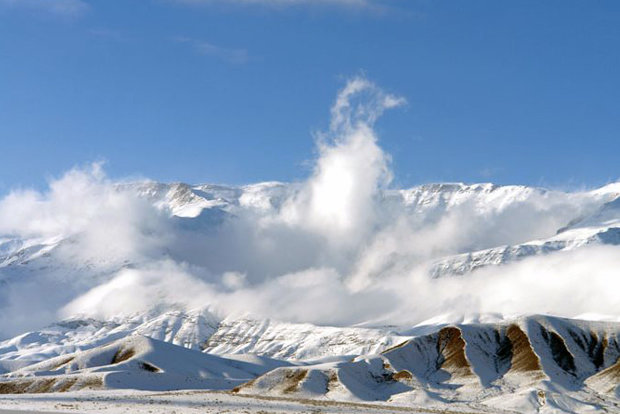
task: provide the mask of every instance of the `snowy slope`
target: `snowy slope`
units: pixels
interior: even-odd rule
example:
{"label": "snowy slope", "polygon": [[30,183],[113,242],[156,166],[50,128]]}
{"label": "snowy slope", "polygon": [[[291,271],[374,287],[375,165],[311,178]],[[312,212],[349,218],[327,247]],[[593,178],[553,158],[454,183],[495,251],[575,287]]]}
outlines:
{"label": "snowy slope", "polygon": [[276,358],[298,360],[309,360],[335,356],[364,354],[377,352],[401,342],[409,337],[400,334],[392,328],[380,328],[340,327],[318,326],[310,324],[298,324],[268,320],[261,320],[246,318],[228,318],[220,322],[217,329],[204,345],[204,350],[211,353],[224,354],[238,354],[249,353],[263,355]]}
{"label": "snowy slope", "polygon": [[325,399],[339,401],[370,401],[440,410],[457,408],[483,412],[493,408],[529,412],[614,412],[620,407],[618,365],[620,361],[620,323],[572,320],[546,316],[531,316],[496,324],[462,324],[437,327],[425,334],[417,335],[381,352],[290,364],[280,360],[242,355],[225,357],[195,351],[138,335],[133,335],[87,350],[55,357],[0,376],[0,389],[3,393],[30,392],[59,392],[101,388],[155,390],[190,389],[230,389],[234,393],[303,399]]}
{"label": "snowy slope", "polygon": [[416,337],[379,354],[358,357],[350,361],[316,364],[307,366],[278,368],[234,390],[241,393],[278,395],[300,398],[324,398],[353,401],[385,401],[390,403],[439,409],[446,408],[446,404],[467,402],[471,408],[487,406],[524,412],[592,412],[603,410],[614,412],[620,407],[617,393],[618,377],[618,360],[620,356],[620,324],[587,322],[540,316],[534,316],[503,324],[446,326],[433,333]]}
{"label": "snowy slope", "polygon": [[[430,271],[433,277],[437,277],[453,275],[462,275],[483,267],[506,264],[526,258],[555,252],[568,251],[582,247],[596,245],[620,245],[620,211],[617,207],[614,211],[613,219],[609,220],[602,219],[599,212],[567,228],[560,229],[558,234],[546,239],[531,241],[515,245],[508,245],[442,258],[433,264]],[[620,198],[612,202],[605,204],[601,210],[606,209],[609,204],[620,205]]]}
{"label": "snowy slope", "polygon": [[131,318],[103,321],[92,319],[72,319],[56,323],[44,329],[23,334],[11,339],[0,342],[0,361],[13,361],[13,365],[27,365],[50,358],[96,347],[109,342],[134,334],[142,335],[191,349],[198,350],[216,330],[218,322],[214,316],[206,310],[199,310],[192,312],[171,311],[155,316],[142,315]]}
{"label": "snowy slope", "polygon": [[111,343],[87,350],[52,358],[40,363],[17,370],[0,378],[0,389],[3,393],[67,391],[88,388],[109,388],[159,390],[190,389],[229,389],[262,373],[287,363],[265,358],[239,359],[234,360],[206,354],[138,335],[131,335]]}
{"label": "snowy slope", "polygon": [[220,355],[234,354],[238,355],[249,354],[288,360],[309,360],[346,355],[355,355],[379,352],[410,337],[409,335],[401,335],[389,328],[328,327],[248,318],[229,318],[219,321],[207,310],[197,310],[192,312],[170,311],[150,318],[146,316],[111,321],[85,320],[74,319],[54,324],[44,329],[23,334],[0,343],[0,363],[9,366],[24,366],[58,356],[93,348],[109,342],[135,334],[141,335],[192,349]]}

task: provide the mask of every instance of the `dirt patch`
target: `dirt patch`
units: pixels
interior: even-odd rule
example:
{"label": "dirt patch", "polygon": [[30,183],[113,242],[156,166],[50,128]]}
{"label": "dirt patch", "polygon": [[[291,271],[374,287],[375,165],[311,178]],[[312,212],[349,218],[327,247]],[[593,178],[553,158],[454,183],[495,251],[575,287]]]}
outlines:
{"label": "dirt patch", "polygon": [[604,376],[608,378],[619,385],[620,385],[620,360],[618,360],[615,364],[606,369],[601,372],[601,376]]}
{"label": "dirt patch", "polygon": [[128,360],[134,356],[136,351],[132,348],[119,348],[114,355],[111,364],[117,364],[124,361]]}
{"label": "dirt patch", "polygon": [[398,381],[407,381],[412,380],[413,376],[412,373],[407,370],[401,370],[392,375],[392,379]]}
{"label": "dirt patch", "polygon": [[388,348],[381,352],[381,354],[386,354],[390,352],[403,347],[409,343],[411,341],[409,340],[403,342]]}
{"label": "dirt patch", "polygon": [[510,371],[519,372],[542,372],[539,358],[534,351],[528,337],[518,325],[513,324],[508,327],[506,333],[511,345],[512,357]]}
{"label": "dirt patch", "polygon": [[64,380],[60,381],[58,385],[55,389],[55,391],[60,392],[66,392],[70,390],[76,383],[79,379],[76,377],[69,377],[71,378],[67,378]]}
{"label": "dirt patch", "polygon": [[36,393],[43,393],[50,392],[56,381],[53,377],[48,379],[22,380],[4,382],[0,383],[0,394],[13,394]]}
{"label": "dirt patch", "polygon": [[26,393],[28,388],[32,383],[32,381],[13,381],[9,382],[0,382],[0,394],[19,394]]}
{"label": "dirt patch", "polygon": [[78,380],[78,384],[77,382],[75,389],[100,389],[104,388],[103,379],[100,377],[96,377],[92,376],[90,377],[82,378]]}
{"label": "dirt patch", "polygon": [[[278,382],[273,387],[269,386],[269,390],[280,390],[284,394],[290,394],[299,390],[299,385],[306,377],[309,372],[305,369],[283,369],[280,377],[278,377]],[[230,393],[237,394],[243,390],[250,389],[258,382],[259,389],[261,385],[260,381],[262,376],[230,389]],[[265,375],[278,375],[279,372],[275,373],[268,373]]]}
{"label": "dirt patch", "polygon": [[103,382],[101,378],[95,377],[80,378],[79,376],[72,376],[68,377],[62,376],[57,377],[15,380],[12,381],[0,382],[0,394],[25,394],[38,393],[61,392],[66,392],[72,390],[77,390],[86,388],[97,389],[103,388]]}
{"label": "dirt patch", "polygon": [[161,370],[161,369],[147,362],[141,362],[140,367],[140,368],[149,372],[157,373],[162,371]]}
{"label": "dirt patch", "polygon": [[607,393],[613,394],[615,392],[616,388],[620,387],[620,357],[616,362],[616,363],[594,375],[587,380],[588,384],[595,387],[601,391]]}
{"label": "dirt patch", "polygon": [[44,393],[51,392],[53,387],[56,383],[56,378],[50,378],[46,379],[35,380],[31,386],[29,387],[28,392],[33,393]]}
{"label": "dirt patch", "polygon": [[286,394],[292,393],[298,390],[300,384],[306,377],[309,371],[300,369],[298,370],[290,371],[285,374],[284,382],[285,388],[283,389],[283,393]]}
{"label": "dirt patch", "polygon": [[335,389],[339,386],[339,381],[337,373],[334,371],[330,371],[328,378],[328,382],[326,388],[327,388],[326,392],[329,392]]}
{"label": "dirt patch", "polygon": [[468,375],[473,375],[470,364],[466,357],[465,352],[466,343],[462,337],[460,329],[453,327],[448,327],[440,329],[437,343],[437,351],[441,356],[437,369],[443,369],[452,373],[463,376]]}

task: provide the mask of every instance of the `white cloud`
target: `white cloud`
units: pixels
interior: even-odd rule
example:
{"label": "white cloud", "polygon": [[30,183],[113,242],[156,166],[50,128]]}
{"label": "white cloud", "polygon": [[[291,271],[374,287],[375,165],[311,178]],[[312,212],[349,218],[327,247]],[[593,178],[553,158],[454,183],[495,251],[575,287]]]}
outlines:
{"label": "white cloud", "polygon": [[85,13],[89,8],[89,4],[82,0],[0,0],[0,6],[3,7],[13,9],[25,9],[35,11],[40,11],[64,17],[76,17]]}
{"label": "white cloud", "polygon": [[441,256],[549,237],[569,221],[597,207],[584,193],[543,192],[501,187],[477,201],[463,198],[448,210],[412,210],[390,196],[389,156],[380,148],[373,124],[383,111],[404,103],[404,99],[388,94],[363,77],[355,77],[340,91],[331,110],[331,127],[318,141],[318,156],[311,176],[282,193],[282,201],[275,207],[240,205],[217,226],[205,218],[179,220],[136,195],[134,190],[106,178],[100,166],[73,170],[49,184],[49,191],[15,191],[0,200],[0,238],[0,247],[11,249],[11,240],[65,240],[29,274],[27,266],[0,267],[0,307],[0,336],[36,328],[57,318],[77,314],[105,318],[172,307],[189,308],[207,306],[221,316],[250,312],[258,316],[321,324],[390,323],[412,324],[447,313],[456,315],[505,314],[540,312],[572,317],[587,313],[620,315],[618,296],[620,263],[619,246],[591,247],[522,260],[514,264],[485,268],[464,276],[432,279],[427,267]]}
{"label": "white cloud", "polygon": [[229,48],[218,46],[206,41],[185,37],[177,37],[173,39],[180,43],[184,43],[190,45],[195,52],[199,54],[211,56],[229,63],[238,64],[245,64],[249,59],[249,55],[246,49],[234,48]]}
{"label": "white cloud", "polygon": [[389,167],[390,158],[377,144],[378,139],[372,128],[378,117],[386,110],[405,103],[404,99],[386,93],[363,77],[355,77],[341,90],[331,110],[332,119],[329,132],[318,137],[319,157],[316,161],[313,175],[303,186],[300,192],[285,203],[282,214],[285,221],[292,225],[297,225],[326,236],[328,241],[340,245],[354,245],[363,237],[376,221],[376,203],[379,190],[386,187],[392,179]]}

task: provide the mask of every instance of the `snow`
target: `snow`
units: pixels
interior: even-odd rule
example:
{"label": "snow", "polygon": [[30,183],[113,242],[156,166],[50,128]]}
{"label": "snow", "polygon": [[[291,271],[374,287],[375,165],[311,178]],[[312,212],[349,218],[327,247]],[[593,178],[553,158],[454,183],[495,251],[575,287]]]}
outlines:
{"label": "snow", "polygon": [[[453,314],[449,308],[420,323],[389,326],[371,320],[355,326],[328,326],[246,314],[222,315],[207,302],[194,309],[164,300],[148,311],[107,317],[71,314],[65,320],[56,314],[45,316],[61,321],[0,341],[0,385],[18,381],[26,390],[69,391],[53,396],[0,396],[3,406],[37,410],[96,412],[147,411],[166,412],[168,403],[186,412],[245,409],[249,412],[319,409],[328,412],[386,411],[413,408],[484,412],[575,412],[618,411],[620,395],[618,386],[620,349],[618,316],[584,312],[580,320],[531,315],[518,317],[500,313]],[[252,232],[274,223],[273,215],[299,190],[296,184],[269,182],[238,187],[145,182],[116,184],[118,191],[133,191],[166,218],[167,227],[154,230],[147,226],[139,234],[148,234],[153,245],[136,243],[149,254],[123,255],[109,246],[115,254],[85,255],[71,247],[83,242],[80,233],[21,237],[11,234],[0,236],[0,306],[15,306],[8,293],[13,286],[32,286],[50,290],[50,302],[65,304],[77,294],[106,284],[113,275],[143,266],[155,257],[174,258],[182,269],[195,270],[213,285],[220,278],[225,289],[243,291],[263,282],[236,270],[208,268],[200,261],[184,263],[200,234],[214,234],[214,240],[230,236],[222,232],[229,220],[243,217],[234,237],[259,237],[259,250],[238,266],[242,270],[261,258],[275,246]],[[448,218],[452,227],[488,221],[493,237],[473,239],[430,255],[429,274],[438,279],[452,276],[469,277],[479,269],[505,266],[534,257],[581,251],[591,246],[620,246],[620,184],[615,183],[594,191],[567,193],[536,188],[482,184],[443,183],[382,192],[380,206],[389,214],[394,206],[405,209],[407,221],[436,224]],[[177,389],[236,390],[232,393],[170,392]],[[329,260],[305,256],[309,245],[301,244],[302,256],[311,265]],[[279,222],[272,230],[277,238],[290,223]],[[283,269],[287,270],[287,252],[276,252]],[[385,408],[349,405],[372,401]],[[542,228],[522,220],[541,217]],[[325,295],[314,295],[319,309]],[[125,360],[113,362],[123,352],[130,356]],[[72,287],[66,291],[52,288],[59,284]],[[124,397],[122,401],[109,393],[110,388]],[[243,227],[243,220],[253,220],[256,225]],[[335,267],[346,268],[347,263],[336,262]],[[165,286],[154,292],[165,296]],[[168,239],[172,227],[177,238]],[[225,251],[235,259],[238,251]],[[158,394],[134,391],[167,391]],[[367,296],[370,302],[383,299]],[[370,280],[380,288],[382,281]]]}
{"label": "snow", "polygon": [[440,410],[464,403],[472,410],[488,407],[526,412],[587,412],[601,410],[613,411],[619,406],[618,391],[620,347],[620,323],[578,321],[544,316],[532,316],[498,324],[468,324],[444,327],[433,333],[417,336],[380,354],[360,356],[351,360],[278,368],[238,388],[240,393],[307,398],[326,398],[341,401],[379,401],[408,406],[419,404]]}
{"label": "snow", "polygon": [[252,353],[294,360],[308,360],[340,355],[355,355],[378,352],[388,347],[406,340],[408,336],[400,335],[390,328],[333,327],[308,324],[297,324],[267,319],[259,320],[252,318],[227,318],[220,322],[218,328],[205,344],[205,351],[221,354],[234,353]]}
{"label": "snow", "polygon": [[168,342],[191,349],[222,355],[260,355],[273,358],[293,360],[312,360],[377,352],[408,339],[412,335],[400,335],[391,328],[335,327],[291,323],[273,320],[261,320],[244,317],[219,320],[206,309],[197,309],[190,312],[172,311],[150,317],[146,315],[106,321],[76,319],[60,322],[44,329],[23,334],[0,343],[0,362],[6,361],[26,365],[80,350],[86,350],[133,334],[137,334]]}
{"label": "snow", "polygon": [[[241,359],[231,359],[199,352],[139,335],[131,335],[116,341],[88,350],[60,356],[13,371],[3,377],[4,384],[17,384],[16,390],[22,384],[30,389],[35,386],[30,382],[50,379],[52,383],[46,383],[45,388],[56,391],[87,388],[104,388],[150,390],[201,389],[228,389],[246,382],[258,375],[288,363],[267,358]],[[89,379],[89,385],[84,387],[84,377]],[[62,384],[62,389],[58,388],[57,384]]]}
{"label": "snow", "polygon": [[[156,392],[116,391],[100,391],[72,392],[60,394],[14,395],[0,395],[0,414],[5,414],[5,410],[15,409],[21,413],[30,410],[37,412],[42,411],[117,414],[129,412],[139,414],[168,414],[172,413],[195,414],[245,413],[250,414],[283,413],[375,413],[390,414],[408,412],[423,414],[437,413],[437,410],[426,410],[423,404],[411,407],[377,404],[370,404],[272,397],[260,395],[250,396],[220,392],[198,391]],[[462,406],[455,405],[453,409],[440,411],[445,414],[474,414]],[[476,411],[477,414],[486,413],[503,414],[504,411],[480,409]]]}
{"label": "snow", "polygon": [[[503,409],[521,412],[587,412],[605,409],[613,411],[620,403],[618,392],[620,349],[620,323],[573,320],[544,316],[530,316],[497,323],[469,323],[412,329],[416,334],[389,348],[383,347],[380,353],[327,357],[311,360],[281,360],[245,353],[233,355],[215,355],[152,339],[134,333],[112,342],[72,354],[65,354],[17,369],[0,376],[0,389],[74,392],[98,389],[158,390],[171,397],[170,390],[187,389],[232,390],[232,394],[252,397],[256,395],[287,399],[347,402],[372,402],[403,407],[423,407],[427,409],[483,412]],[[40,340],[39,334],[26,334],[12,340],[14,346],[25,347]],[[351,338],[335,328],[329,332],[337,338]],[[43,396],[40,407],[51,410],[55,396],[46,407]],[[309,325],[301,325],[300,332],[311,332]],[[290,334],[296,325],[284,324]]]}

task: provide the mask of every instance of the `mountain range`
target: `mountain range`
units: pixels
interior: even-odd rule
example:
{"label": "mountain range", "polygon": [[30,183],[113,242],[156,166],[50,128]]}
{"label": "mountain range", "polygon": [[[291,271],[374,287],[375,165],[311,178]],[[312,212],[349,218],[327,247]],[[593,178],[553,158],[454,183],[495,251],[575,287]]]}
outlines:
{"label": "mountain range", "polygon": [[[131,388],[149,390],[192,389],[230,390],[234,393],[354,401],[383,401],[395,405],[460,408],[487,412],[573,412],[620,411],[620,321],[617,308],[604,308],[617,297],[614,283],[600,296],[601,309],[585,314],[578,303],[595,300],[570,285],[572,279],[548,275],[547,267],[564,271],[563,264],[577,257],[571,269],[587,283],[589,270],[620,251],[620,182],[593,190],[565,192],[532,187],[453,183],[429,184],[402,190],[383,189],[373,196],[371,206],[344,239],[308,223],[294,207],[302,184],[271,182],[240,186],[170,184],[147,182],[106,183],[95,187],[95,203],[88,201],[77,211],[88,211],[81,226],[37,226],[35,230],[6,232],[0,238],[0,312],[7,316],[0,326],[0,392],[57,392],[84,389]],[[329,269],[338,284],[326,294],[305,285],[306,272]],[[512,292],[500,283],[478,299],[468,296],[468,286],[502,279],[516,281]],[[124,217],[121,227],[109,226],[105,213],[110,202]],[[538,291],[559,291],[559,309],[550,298],[547,313],[545,297],[527,302]],[[410,307],[389,304],[393,289],[404,304],[410,291]],[[416,285],[393,286],[401,280],[416,280],[429,287],[416,291]],[[264,297],[274,299],[274,306],[263,310]],[[446,308],[444,313],[434,313],[433,301]],[[575,315],[557,311],[574,307]],[[539,271],[532,280],[521,275]],[[342,297],[328,297],[342,288]],[[404,279],[415,268],[415,279]],[[473,301],[463,312],[468,297]]]}

